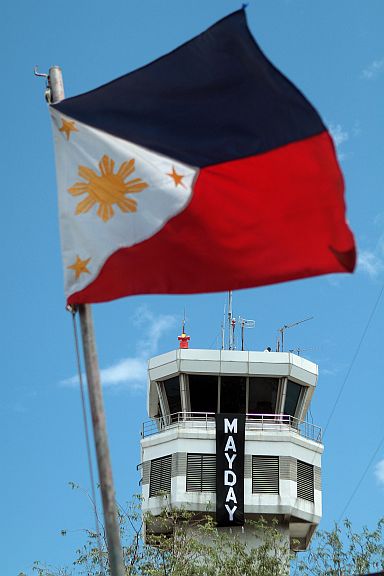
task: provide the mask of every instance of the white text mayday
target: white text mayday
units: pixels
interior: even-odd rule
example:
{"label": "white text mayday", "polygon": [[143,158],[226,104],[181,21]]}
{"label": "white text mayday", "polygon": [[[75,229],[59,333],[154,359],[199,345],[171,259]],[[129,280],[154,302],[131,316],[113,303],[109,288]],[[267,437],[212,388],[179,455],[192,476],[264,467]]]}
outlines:
{"label": "white text mayday", "polygon": [[[228,513],[230,522],[233,522],[233,516],[237,508],[237,501],[234,488],[236,487],[237,479],[235,472],[233,470],[233,463],[237,455],[236,447],[233,435],[237,434],[237,426],[238,420],[237,418],[233,419],[231,423],[225,417],[224,422],[224,434],[232,433],[228,438],[224,450],[228,465],[228,469],[224,471],[224,486],[229,486],[227,494],[225,507]],[[231,506],[227,503],[231,502]]]}

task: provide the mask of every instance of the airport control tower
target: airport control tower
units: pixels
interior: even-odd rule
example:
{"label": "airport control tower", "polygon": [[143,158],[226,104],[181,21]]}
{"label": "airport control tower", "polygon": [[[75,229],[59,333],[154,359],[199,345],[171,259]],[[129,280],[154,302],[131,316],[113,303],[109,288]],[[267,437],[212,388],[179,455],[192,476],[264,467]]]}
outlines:
{"label": "airport control tower", "polygon": [[200,514],[210,509],[220,527],[232,526],[250,546],[258,544],[244,520],[278,518],[280,531],[295,550],[306,550],[322,515],[321,490],[321,456],[323,449],[320,427],[306,421],[306,416],[318,379],[318,365],[295,354],[287,352],[228,350],[209,350],[189,348],[189,338],[183,333],[179,338],[180,348],[149,359],[148,412],[150,420],[144,423],[142,432],[141,453],[143,512],[159,515],[166,503]]}

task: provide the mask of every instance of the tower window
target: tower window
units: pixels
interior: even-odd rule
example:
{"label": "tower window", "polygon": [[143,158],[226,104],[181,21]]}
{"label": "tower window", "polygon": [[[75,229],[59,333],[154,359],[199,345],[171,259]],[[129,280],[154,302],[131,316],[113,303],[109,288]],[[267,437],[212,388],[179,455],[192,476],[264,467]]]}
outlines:
{"label": "tower window", "polygon": [[189,382],[190,404],[192,412],[210,412],[217,413],[218,383],[218,377],[211,375],[193,375],[189,374]]}
{"label": "tower window", "polygon": [[163,382],[166,395],[168,403],[169,411],[170,414],[175,414],[182,411],[181,405],[180,384],[179,377],[178,376],[168,379]]}
{"label": "tower window", "polygon": [[303,387],[300,385],[288,379],[285,405],[284,409],[284,413],[293,417],[295,416],[300,395],[301,391]]}
{"label": "tower window", "polygon": [[279,381],[277,378],[257,377],[251,377],[249,380],[249,390],[248,409],[248,413],[253,414],[276,414],[276,403]]}
{"label": "tower window", "polygon": [[246,378],[241,376],[222,376],[221,379],[220,402],[220,413],[240,413],[244,414],[246,410]]}
{"label": "tower window", "polygon": [[155,459],[151,461],[150,474],[150,487],[149,496],[151,497],[160,495],[166,493],[170,493],[171,489],[171,475],[172,459],[172,455],[168,455],[161,458]]}
{"label": "tower window", "polygon": [[216,492],[216,454],[187,454],[187,467],[186,490],[189,492]]}

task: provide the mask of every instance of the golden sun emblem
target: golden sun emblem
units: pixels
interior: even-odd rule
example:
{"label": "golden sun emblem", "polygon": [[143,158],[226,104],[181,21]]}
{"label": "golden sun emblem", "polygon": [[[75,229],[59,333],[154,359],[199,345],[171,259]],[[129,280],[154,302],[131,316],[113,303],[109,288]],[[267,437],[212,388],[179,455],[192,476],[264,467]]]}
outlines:
{"label": "golden sun emblem", "polygon": [[133,159],[122,163],[118,171],[114,173],[115,161],[105,154],[99,162],[100,174],[93,170],[85,166],[79,165],[78,175],[86,181],[84,182],[77,182],[67,191],[73,196],[88,195],[77,205],[75,215],[88,212],[94,205],[98,204],[97,215],[106,223],[115,213],[112,205],[117,205],[122,212],[137,212],[137,202],[134,198],[126,197],[126,194],[138,193],[148,187],[148,184],[138,177],[127,181],[125,180],[135,171],[135,160]]}

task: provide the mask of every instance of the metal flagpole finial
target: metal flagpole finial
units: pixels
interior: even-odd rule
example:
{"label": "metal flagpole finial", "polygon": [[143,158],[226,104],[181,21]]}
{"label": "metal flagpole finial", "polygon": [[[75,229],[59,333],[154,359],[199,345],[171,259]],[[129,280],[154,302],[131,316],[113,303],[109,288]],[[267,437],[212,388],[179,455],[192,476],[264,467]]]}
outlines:
{"label": "metal flagpole finial", "polygon": [[41,77],[46,78],[45,100],[50,104],[53,103],[58,102],[64,98],[64,87],[62,73],[60,66],[55,65],[49,68],[49,73],[42,73],[38,71],[38,67],[37,64],[34,68],[34,75],[37,77]]}
{"label": "metal flagpole finial", "polygon": [[60,66],[55,65],[50,67],[49,71],[48,80],[48,88],[50,91],[50,98],[47,102],[52,103],[58,102],[64,99],[65,95],[64,94],[64,88],[62,72]]}
{"label": "metal flagpole finial", "polygon": [[34,75],[38,77],[43,77],[48,78],[48,74],[46,73],[40,73],[38,70],[38,65],[35,65],[34,70]]}
{"label": "metal flagpole finial", "polygon": [[49,83],[49,74],[45,73],[42,73],[38,71],[38,67],[39,66],[35,65],[34,70],[34,75],[37,77],[41,77],[46,79],[46,86],[44,96],[45,96],[45,100],[49,103],[51,102],[51,89]]}

